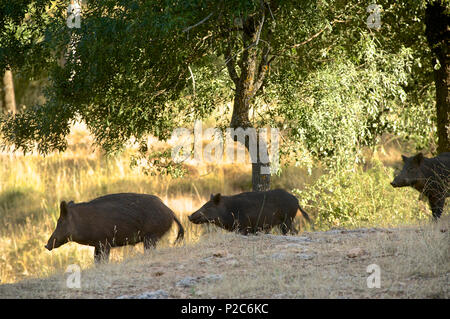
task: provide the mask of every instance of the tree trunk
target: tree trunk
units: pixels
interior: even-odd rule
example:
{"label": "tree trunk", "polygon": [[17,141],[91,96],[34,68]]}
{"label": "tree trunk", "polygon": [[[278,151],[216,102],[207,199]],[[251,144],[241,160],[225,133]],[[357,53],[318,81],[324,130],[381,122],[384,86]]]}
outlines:
{"label": "tree trunk", "polygon": [[437,122],[438,144],[438,153],[450,152],[450,104],[449,91],[448,93],[450,82],[450,63],[447,62],[444,66],[443,64],[439,70],[434,70],[434,74],[436,90],[436,100]]}
{"label": "tree trunk", "polygon": [[252,185],[253,191],[265,191],[270,190],[270,176],[271,178],[270,169],[270,161],[263,163],[260,157],[260,151],[266,154],[268,160],[268,155],[267,144],[262,140],[258,139],[257,144],[258,145],[257,150],[257,158],[256,163],[252,163]]}
{"label": "tree trunk", "polygon": [[433,70],[436,92],[437,131],[438,137],[438,153],[446,152],[450,152],[450,98],[449,94],[450,76],[450,52],[449,48],[450,30],[450,24],[449,26],[450,16],[446,11],[446,7],[443,1],[439,0],[440,1],[428,2],[425,13],[426,34],[427,40],[433,55],[433,66],[438,60],[441,68]]}
{"label": "tree trunk", "polygon": [[[0,114],[6,111],[6,109],[4,105],[4,97],[3,86],[3,82],[0,86]],[[3,78],[2,74],[0,74],[0,78]]]}
{"label": "tree trunk", "polygon": [[[243,28],[243,44],[244,48],[241,59],[239,61],[239,66],[241,71],[239,77],[235,69],[233,55],[231,51],[228,52],[228,61],[227,65],[228,71],[236,87],[234,99],[233,110],[230,126],[235,129],[240,127],[244,129],[253,128],[253,126],[249,119],[250,103],[255,94],[261,86],[267,67],[267,51],[258,68],[257,67],[258,54],[262,53],[256,44],[265,19],[257,22],[254,17],[248,17],[244,23]],[[270,162],[266,163],[262,161],[260,153],[268,160],[268,155],[267,146],[264,140],[259,141],[259,136],[257,132],[253,130],[254,134],[243,141],[252,161],[252,191],[265,191],[270,189]],[[256,143],[256,152],[251,152],[250,143]],[[237,141],[236,135],[233,140]]]}
{"label": "tree trunk", "polygon": [[[260,155],[260,154],[264,154],[268,160],[268,153],[266,141],[259,139],[259,133],[255,130],[250,130],[248,137],[246,136],[243,140],[245,147],[249,153],[252,163],[252,191],[265,191],[270,189],[270,162],[263,162]],[[246,129],[254,129],[249,120],[250,98],[250,92],[245,83],[246,76],[236,90],[234,101],[233,112],[231,123],[231,127],[235,129],[239,128]],[[251,143],[256,143],[256,150],[255,152],[251,150]],[[236,134],[233,140],[238,141]]]}
{"label": "tree trunk", "polygon": [[10,69],[6,69],[4,74],[3,76],[3,80],[4,102],[4,108],[7,112],[11,112],[15,115],[16,109],[16,104],[14,91],[14,87],[12,71]]}

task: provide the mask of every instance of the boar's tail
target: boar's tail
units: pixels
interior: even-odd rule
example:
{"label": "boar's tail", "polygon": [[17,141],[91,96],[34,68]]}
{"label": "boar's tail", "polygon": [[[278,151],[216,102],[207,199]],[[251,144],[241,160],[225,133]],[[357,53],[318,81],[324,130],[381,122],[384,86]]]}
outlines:
{"label": "boar's tail", "polygon": [[182,225],[176,216],[174,214],[174,220],[177,224],[178,228],[178,234],[176,240],[174,241],[174,245],[175,244],[182,240],[184,236],[184,229]]}
{"label": "boar's tail", "polygon": [[299,210],[301,211],[302,215],[308,222],[312,227],[313,225],[311,219],[310,220],[308,213],[307,215],[306,211],[303,210],[299,204],[298,206]]}

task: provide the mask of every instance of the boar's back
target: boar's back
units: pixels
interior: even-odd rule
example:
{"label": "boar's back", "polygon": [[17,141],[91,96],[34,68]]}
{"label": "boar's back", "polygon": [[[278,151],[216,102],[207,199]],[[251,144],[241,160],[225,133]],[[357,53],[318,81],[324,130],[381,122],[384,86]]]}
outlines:
{"label": "boar's back", "polygon": [[298,207],[298,201],[296,197],[281,189],[277,189],[273,190],[260,192],[247,192],[231,196],[223,196],[227,206],[239,216],[241,223],[245,224],[246,220],[251,221],[251,224],[260,226],[264,223],[272,224],[277,224],[281,222],[286,218],[292,218],[296,215]]}
{"label": "boar's back", "polygon": [[156,196],[144,194],[124,193],[103,196],[86,203],[70,203],[68,207],[75,217],[75,226],[77,230],[77,242],[91,245],[96,244],[100,241],[106,240],[113,246],[119,246],[127,244],[131,244],[142,241],[142,236],[149,234],[156,238],[162,237],[166,231],[170,228],[174,219],[174,213]]}

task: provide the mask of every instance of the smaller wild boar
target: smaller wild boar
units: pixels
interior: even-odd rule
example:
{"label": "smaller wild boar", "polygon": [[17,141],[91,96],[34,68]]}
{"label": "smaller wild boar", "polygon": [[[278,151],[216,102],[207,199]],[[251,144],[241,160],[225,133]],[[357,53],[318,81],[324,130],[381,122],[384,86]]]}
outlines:
{"label": "smaller wild boar", "polygon": [[432,213],[433,219],[436,220],[440,217],[443,211],[445,200],[449,195],[450,181],[450,152],[445,152],[433,158],[425,158],[422,153],[416,155],[411,157],[402,156],[404,164],[402,171],[396,176],[391,184],[394,187],[398,187],[411,186],[420,192],[428,198]]}
{"label": "smaller wild boar", "polygon": [[95,247],[94,254],[95,262],[109,259],[110,248],[128,245],[133,245],[143,241],[146,250],[155,246],[157,242],[171,227],[174,220],[178,226],[178,234],[175,243],[184,237],[184,229],[172,210],[165,205],[158,197],[152,195],[128,193],[120,193],[103,196],[86,203],[78,203],[62,201],[60,205],[60,214],[56,228],[45,247],[50,251],[70,241]]}
{"label": "smaller wild boar", "polygon": [[304,217],[310,222],[309,216],[299,205],[297,198],[283,189],[277,189],[273,190],[260,192],[246,192],[231,196],[223,196],[219,193],[215,195],[211,195],[210,201],[204,204],[200,209],[188,217],[193,224],[211,223],[230,231],[238,231],[243,234],[254,233],[260,230],[267,232],[273,227],[279,225],[283,234],[289,232],[297,232],[292,224],[293,220],[299,209]]}

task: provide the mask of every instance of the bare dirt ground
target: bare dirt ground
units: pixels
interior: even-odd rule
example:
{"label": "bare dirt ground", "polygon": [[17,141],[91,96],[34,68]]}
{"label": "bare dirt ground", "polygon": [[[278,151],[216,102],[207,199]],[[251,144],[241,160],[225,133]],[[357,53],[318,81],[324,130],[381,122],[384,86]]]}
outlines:
{"label": "bare dirt ground", "polygon": [[[265,234],[246,236],[218,231],[205,234],[195,243],[157,249],[148,253],[139,253],[119,263],[104,264],[81,270],[80,277],[81,288],[67,288],[67,281],[75,278],[69,273],[59,272],[48,278],[33,278],[18,283],[0,285],[0,298],[224,298],[446,298],[450,297],[450,218],[446,217],[438,223],[430,223],[419,226],[390,229],[375,228],[350,230],[333,230],[325,232],[306,232],[293,236]],[[373,273],[367,271],[367,267],[374,264],[379,267],[380,287],[368,288],[368,281],[376,284]]]}

